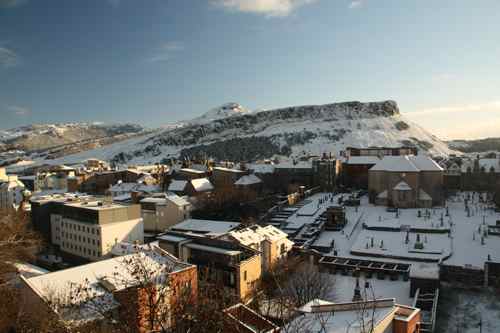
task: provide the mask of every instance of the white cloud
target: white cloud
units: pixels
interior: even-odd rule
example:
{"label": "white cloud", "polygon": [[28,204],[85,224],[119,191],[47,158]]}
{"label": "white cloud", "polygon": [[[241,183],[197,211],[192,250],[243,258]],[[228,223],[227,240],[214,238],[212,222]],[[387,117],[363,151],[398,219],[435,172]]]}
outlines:
{"label": "white cloud", "polygon": [[17,106],[11,105],[13,106],[8,106],[7,108],[10,112],[10,113],[15,115],[18,116],[25,116],[31,114],[31,110],[27,108],[19,106]]}
{"label": "white cloud", "polygon": [[13,51],[5,47],[0,46],[0,67],[2,67],[7,68],[16,66],[19,62],[19,60],[17,54]]}
{"label": "white cloud", "polygon": [[351,1],[348,7],[351,9],[356,9],[362,7],[364,5],[364,1],[362,0],[354,0],[352,1]]}
{"label": "white cloud", "polygon": [[500,101],[493,101],[493,102],[473,104],[469,104],[456,106],[448,106],[431,108],[423,109],[408,113],[407,115],[414,117],[433,115],[437,114],[450,113],[458,114],[461,113],[465,113],[469,114],[472,112],[500,112]]}
{"label": "white cloud", "polygon": [[149,60],[149,61],[154,62],[161,62],[170,60],[172,58],[173,54],[182,51],[184,48],[183,44],[179,42],[168,42],[164,44],[157,50],[157,51],[155,55],[152,56]]}
{"label": "white cloud", "polygon": [[317,0],[212,0],[211,3],[218,6],[232,10],[265,15],[271,17],[282,17],[287,16],[299,7],[316,2]]}
{"label": "white cloud", "polygon": [[422,109],[411,112],[405,113],[405,116],[418,123],[438,136],[445,139],[472,139],[488,137],[500,137],[500,101],[490,101],[492,102],[470,104],[446,106]]}

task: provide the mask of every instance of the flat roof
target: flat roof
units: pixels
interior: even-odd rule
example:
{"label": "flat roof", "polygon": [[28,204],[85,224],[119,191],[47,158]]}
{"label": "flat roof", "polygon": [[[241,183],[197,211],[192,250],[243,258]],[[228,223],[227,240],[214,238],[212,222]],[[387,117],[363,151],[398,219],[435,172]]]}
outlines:
{"label": "flat roof", "polygon": [[196,249],[205,251],[228,255],[237,255],[242,253],[241,251],[237,250],[233,250],[216,247],[193,243],[189,243],[185,245],[185,246],[192,249]]}
{"label": "flat roof", "polygon": [[171,230],[190,231],[195,233],[214,234],[223,234],[228,232],[234,229],[241,224],[237,222],[219,221],[210,220],[192,219],[188,219],[184,221],[174,225],[170,228]]}

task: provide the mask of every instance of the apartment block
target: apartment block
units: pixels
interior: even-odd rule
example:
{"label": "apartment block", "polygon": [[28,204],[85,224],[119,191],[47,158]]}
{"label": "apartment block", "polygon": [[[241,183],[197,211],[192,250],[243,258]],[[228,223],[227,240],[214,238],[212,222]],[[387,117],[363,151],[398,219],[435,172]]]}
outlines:
{"label": "apartment block", "polygon": [[164,232],[170,227],[189,218],[190,212],[192,207],[189,201],[184,198],[171,193],[168,193],[160,197],[151,197],[145,198],[140,201],[141,207],[141,212],[144,223],[144,228],[145,232],[155,233]]}
{"label": "apartment block", "polygon": [[289,240],[287,234],[275,227],[270,225],[263,227],[258,225],[254,225],[249,227],[231,231],[224,235],[220,236],[220,239],[237,242],[238,243],[252,248],[260,252],[262,257],[261,259],[262,269],[263,272],[268,271],[282,259],[286,257],[293,247],[293,242]]}
{"label": "apartment block", "polygon": [[158,236],[159,246],[183,261],[188,262],[197,266],[200,281],[204,281],[217,285],[221,285],[234,295],[238,299],[244,301],[250,298],[257,287],[262,274],[260,253],[252,248],[231,242],[185,233],[169,232],[162,235]]}
{"label": "apartment block", "polygon": [[32,221],[36,229],[44,236],[46,240],[60,250],[63,257],[69,261],[95,261],[107,256],[115,243],[124,241],[142,243],[144,238],[143,224],[140,205],[125,205],[107,202],[95,197],[85,196],[58,195],[54,196],[37,197],[31,200],[32,216]]}

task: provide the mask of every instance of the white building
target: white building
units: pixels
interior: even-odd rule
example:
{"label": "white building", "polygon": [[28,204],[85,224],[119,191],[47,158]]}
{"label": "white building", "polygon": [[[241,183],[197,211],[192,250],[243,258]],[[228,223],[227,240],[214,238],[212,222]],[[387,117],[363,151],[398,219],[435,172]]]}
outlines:
{"label": "white building", "polygon": [[231,231],[219,238],[227,240],[235,241],[241,244],[252,248],[262,253],[262,258],[261,262],[262,266],[262,271],[267,271],[280,260],[286,257],[288,253],[292,248],[294,243],[288,239],[288,235],[276,227],[270,225],[263,227],[257,225],[253,225],[246,228]]}
{"label": "white building", "polygon": [[23,195],[25,188],[24,184],[19,180],[17,176],[13,175],[7,175],[4,168],[0,168],[0,209],[16,208],[20,205],[24,198]]}
{"label": "white building", "polygon": [[154,233],[163,232],[170,227],[189,218],[192,207],[190,202],[185,198],[172,193],[167,193],[161,197],[151,197],[140,200],[142,217],[144,222],[144,230],[147,232],[152,232]]}
{"label": "white building", "polygon": [[50,215],[51,239],[53,245],[58,245],[63,253],[86,260],[95,261],[109,254],[116,242],[136,242],[143,243],[144,236],[143,223],[139,205],[124,205],[113,203],[104,203],[100,201],[92,201],[82,200],[76,202],[70,201],[59,204]]}

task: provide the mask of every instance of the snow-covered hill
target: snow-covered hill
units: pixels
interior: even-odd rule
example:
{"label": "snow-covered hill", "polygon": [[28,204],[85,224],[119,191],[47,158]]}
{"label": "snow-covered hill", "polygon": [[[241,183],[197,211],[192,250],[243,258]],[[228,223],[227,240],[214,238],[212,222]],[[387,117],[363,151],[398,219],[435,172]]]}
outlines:
{"label": "snow-covered hill", "polygon": [[124,141],[107,146],[54,160],[53,163],[64,163],[77,162],[90,157],[95,157],[121,164],[158,163],[165,158],[182,156],[189,157],[199,156],[235,160],[249,160],[274,157],[289,158],[306,154],[338,153],[349,146],[365,147],[372,146],[391,146],[410,145],[419,147],[420,151],[436,155],[447,155],[455,151],[450,150],[447,144],[401,115],[396,103],[392,101],[370,103],[352,102],[292,107],[256,112],[249,112],[234,102],[231,106],[213,109],[205,115],[186,122],[181,126],[175,126],[158,133],[154,133]]}
{"label": "snow-covered hill", "polygon": [[219,107],[214,108],[208,111],[199,117],[197,117],[186,122],[186,124],[191,125],[200,125],[208,123],[215,120],[219,120],[231,117],[239,116],[252,113],[238,103],[230,102],[232,103],[227,103]]}
{"label": "snow-covered hill", "polygon": [[65,123],[61,124],[28,125],[8,130],[0,131],[0,165],[7,165],[19,161],[34,158],[42,159],[47,158],[54,158],[80,152],[86,150],[92,149],[114,143],[134,136],[143,134],[145,130],[142,126],[131,124],[119,124],[107,125],[95,123]]}
{"label": "snow-covered hill", "polygon": [[7,147],[19,149],[27,151],[44,149],[85,140],[107,137],[123,134],[137,133],[144,130],[141,126],[133,124],[118,124],[108,125],[93,123],[65,123],[61,124],[45,124],[41,125],[37,124],[15,128],[8,130],[0,131],[0,142]]}

